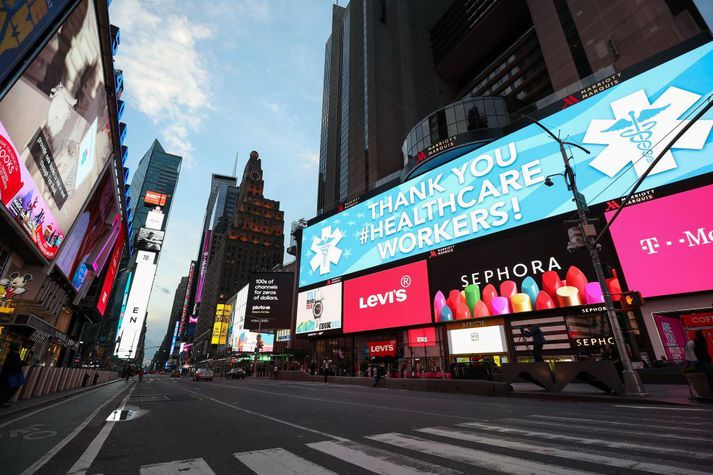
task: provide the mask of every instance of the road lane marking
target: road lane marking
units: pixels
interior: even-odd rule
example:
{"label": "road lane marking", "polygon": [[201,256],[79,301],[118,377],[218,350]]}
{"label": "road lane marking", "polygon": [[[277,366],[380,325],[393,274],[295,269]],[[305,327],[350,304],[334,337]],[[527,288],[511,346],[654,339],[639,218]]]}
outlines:
{"label": "road lane marking", "polygon": [[712,412],[708,410],[700,408],[687,408],[675,407],[653,406],[655,405],[647,406],[623,405],[614,405],[614,407],[617,407],[631,409],[657,410],[685,411],[697,411]]}
{"label": "road lane marking", "polygon": [[290,474],[331,475],[337,474],[281,448],[274,448],[274,449],[251,451],[233,454],[237,459],[258,475]]}
{"label": "road lane marking", "polygon": [[594,473],[579,470],[569,467],[559,466],[470,448],[466,447],[439,442],[399,433],[385,433],[366,437],[368,439],[411,450],[465,463],[483,468],[489,471],[495,471],[503,473],[523,475],[541,474],[564,475],[577,475]]}
{"label": "road lane marking", "polygon": [[500,422],[496,425],[473,422],[459,424],[457,425],[464,427],[480,429],[510,434],[519,434],[531,437],[542,438],[550,440],[559,440],[579,443],[587,445],[598,445],[614,449],[635,450],[645,452],[679,456],[687,458],[693,458],[707,460],[713,460],[713,454],[702,453],[698,451],[682,450],[669,447],[662,447],[649,444],[643,445],[625,442],[620,442],[609,440],[581,437],[565,434],[561,432],[557,433],[544,432],[506,427]]}
{"label": "road lane marking", "polygon": [[470,442],[515,450],[523,451],[587,462],[631,470],[644,471],[660,474],[668,475],[672,474],[703,475],[710,472],[696,471],[658,464],[653,464],[626,459],[609,455],[603,456],[580,451],[568,450],[548,446],[538,445],[529,442],[525,443],[492,436],[493,435],[482,436],[470,431],[457,430],[445,427],[428,427],[430,428],[414,429],[418,432]]}
{"label": "road lane marking", "polygon": [[669,425],[664,426],[660,425],[640,424],[636,422],[630,422],[612,421],[597,419],[578,418],[557,416],[535,415],[529,415],[530,418],[565,421],[582,422],[613,425],[620,426],[632,426],[636,428],[648,427],[649,428],[670,430],[673,429],[679,429],[688,432],[698,432],[711,433],[711,429],[704,429],[685,427],[672,427]]}
{"label": "road lane marking", "polygon": [[[0,428],[2,428],[12,424],[18,421],[26,418],[49,409],[66,403],[70,401],[83,396],[94,392],[91,390],[86,390],[76,395],[62,400],[56,403],[46,406],[40,408],[6,422],[0,424]],[[103,383],[103,387],[116,382],[120,380],[115,380],[107,383]],[[100,386],[93,389],[99,389]]]}
{"label": "road lane marking", "polygon": [[199,396],[225,406],[230,407],[236,410],[260,417],[308,432],[315,433],[321,436],[330,438],[341,441],[346,441],[349,440],[335,435],[320,431],[296,424],[274,417],[239,407],[229,403],[201,394],[195,392],[184,388],[179,388],[182,390]]}
{"label": "road lane marking", "polygon": [[[68,471],[67,475],[77,475],[84,474],[89,469],[108,437],[116,423],[115,421],[108,421],[105,424],[97,435],[88,446],[84,452]],[[137,385],[133,385],[127,394],[121,402],[119,410],[123,410],[128,400],[135,389]]]}
{"label": "road lane marking", "polygon": [[206,462],[203,458],[192,459],[180,460],[163,463],[148,465],[141,465],[139,473],[142,475],[173,475],[177,474],[186,475],[215,475],[215,473]]}
{"label": "road lane marking", "polygon": [[393,453],[354,442],[340,443],[329,441],[305,444],[309,447],[364,469],[375,473],[389,475],[408,475],[429,474],[452,475],[462,473],[441,466],[417,460],[412,457]]}
{"label": "road lane marking", "polygon": [[395,407],[382,406],[371,404],[342,401],[306,396],[302,396],[277,392],[260,390],[251,388],[243,388],[235,386],[231,386],[221,385],[216,383],[215,385],[217,386],[240,389],[241,390],[250,391],[278,396],[325,402],[341,405],[347,405],[361,407],[365,407],[371,409],[384,409],[390,411],[394,411],[419,414],[420,415],[430,415],[440,417],[454,418],[461,420],[474,420],[474,417],[458,416],[424,411],[412,410]]}
{"label": "road lane marking", "polygon": [[23,475],[32,475],[54,457],[57,453],[80,433],[96,416],[103,408],[111,403],[121,392],[109,397],[109,398],[92,412],[85,420],[61,441],[33,464],[20,474]]}

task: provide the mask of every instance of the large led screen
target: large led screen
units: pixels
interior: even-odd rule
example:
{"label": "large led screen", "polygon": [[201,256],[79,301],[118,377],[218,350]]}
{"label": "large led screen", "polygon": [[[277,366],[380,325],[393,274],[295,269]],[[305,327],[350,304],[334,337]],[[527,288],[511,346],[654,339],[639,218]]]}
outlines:
{"label": "large led screen", "polygon": [[61,236],[71,228],[110,156],[112,148],[112,140],[106,90],[114,86],[105,84],[94,2],[85,0],[80,3],[0,102],[0,121],[6,130],[2,135],[15,146],[18,154],[17,161],[4,159],[0,164],[0,194],[4,206],[30,235],[40,233],[47,238],[55,233],[48,243],[35,242],[47,259],[53,258],[61,243]]}
{"label": "large led screen", "polygon": [[110,294],[112,290],[122,255],[125,241],[124,238],[123,227],[121,224],[119,227],[118,237],[114,246],[109,264],[100,293],[96,308],[101,315],[104,315]]}
{"label": "large led screen", "polygon": [[[559,176],[551,188],[543,185],[546,176],[563,172],[562,158],[557,143],[533,124],[489,144],[304,229],[298,285],[307,286],[435,249],[480,237],[571,211],[574,207],[570,192]],[[713,44],[712,42],[586,99],[542,120],[544,125],[570,141],[584,145],[591,151],[591,155],[573,150],[579,189],[591,203],[600,203],[623,196],[673,136],[672,130],[713,91]],[[708,112],[703,119],[694,124],[662,159],[643,183],[642,189],[652,188],[713,171],[713,145],[708,141],[713,123],[713,112]]]}
{"label": "large led screen", "polygon": [[115,196],[111,171],[107,170],[96,192],[92,195],[92,199],[78,218],[74,227],[67,237],[56,261],[58,267],[66,277],[74,282],[78,269],[85,265],[90,267],[93,271],[99,273],[103,263],[99,257],[106,254],[105,250],[111,248],[118,234],[119,225],[121,221]]}
{"label": "large led screen", "polygon": [[506,237],[492,237],[473,243],[466,243],[436,251],[428,260],[430,291],[430,307],[437,322],[575,306],[602,303],[603,297],[588,253],[584,248],[569,253],[567,249],[568,238],[567,227],[572,225],[556,223]]}
{"label": "large led screen", "polygon": [[342,283],[335,283],[299,293],[298,298],[296,316],[296,334],[319,334],[341,329],[342,317]]}
{"label": "large led screen", "polygon": [[447,334],[450,353],[454,355],[461,354],[472,354],[503,353],[507,352],[507,345],[503,325],[494,326],[471,328],[448,330]]}
{"label": "large led screen", "polygon": [[251,275],[247,300],[245,328],[253,330],[260,329],[280,329],[290,327],[291,322],[294,275],[292,272],[264,272]]}
{"label": "large led screen", "polygon": [[144,227],[141,227],[139,231],[135,244],[136,249],[147,251],[160,251],[162,247],[165,232]]}
{"label": "large led screen", "polygon": [[238,352],[254,352],[259,343],[261,345],[260,352],[265,353],[273,353],[275,336],[271,333],[260,333],[243,330],[239,333],[237,349]]}
{"label": "large led screen", "polygon": [[119,358],[130,358],[135,356],[144,322],[156,271],[156,253],[151,252],[139,251],[137,255],[137,261],[136,272],[129,293],[124,314],[117,335],[117,341],[114,354]]}
{"label": "large led screen", "polygon": [[[709,290],[713,289],[713,194],[713,184],[689,191],[626,207],[611,227],[611,233],[629,290],[640,291],[644,297],[648,297]],[[610,219],[614,212],[609,212],[606,217]]]}
{"label": "large led screen", "polygon": [[429,292],[426,262],[420,261],[343,282],[344,284],[344,318],[343,325],[344,333],[348,333],[430,323],[432,322],[429,306]]}

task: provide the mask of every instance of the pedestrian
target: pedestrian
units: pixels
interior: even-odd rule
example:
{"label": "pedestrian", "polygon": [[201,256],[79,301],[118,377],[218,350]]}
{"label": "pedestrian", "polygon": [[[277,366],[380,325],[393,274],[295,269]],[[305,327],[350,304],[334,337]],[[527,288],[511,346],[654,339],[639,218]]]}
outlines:
{"label": "pedestrian", "polygon": [[713,392],[713,368],[711,365],[711,357],[708,348],[707,342],[702,330],[696,330],[695,335],[694,351],[697,359],[699,368],[706,376],[711,391]]}
{"label": "pedestrian", "polygon": [[698,358],[696,357],[695,346],[696,343],[695,338],[690,338],[685,345],[685,357],[687,364],[688,368],[698,368]]}
{"label": "pedestrian", "polygon": [[132,376],[132,367],[127,365],[124,371],[125,381],[128,382],[130,377]]}
{"label": "pedestrian", "polygon": [[143,381],[144,371],[143,367],[141,367],[138,372],[139,380],[139,381]]}
{"label": "pedestrian", "polygon": [[276,362],[273,368],[273,377],[276,381],[277,377],[278,371],[278,366]]}
{"label": "pedestrian", "polygon": [[23,364],[19,352],[21,346],[17,343],[11,343],[7,357],[0,373],[0,407],[10,407],[8,403],[19,389],[25,382],[24,375],[22,371]]}
{"label": "pedestrian", "polygon": [[324,360],[322,367],[324,376],[324,384],[327,384],[328,380],[329,370],[329,365],[327,361],[328,360]]}
{"label": "pedestrian", "polygon": [[522,330],[522,334],[526,337],[530,338],[531,336],[533,343],[533,357],[535,362],[543,362],[542,351],[545,342],[545,338],[543,333],[539,326],[534,324],[530,324]]}
{"label": "pedestrian", "polygon": [[374,384],[375,388],[379,383],[381,379],[384,375],[386,371],[384,365],[380,365],[375,368]]}

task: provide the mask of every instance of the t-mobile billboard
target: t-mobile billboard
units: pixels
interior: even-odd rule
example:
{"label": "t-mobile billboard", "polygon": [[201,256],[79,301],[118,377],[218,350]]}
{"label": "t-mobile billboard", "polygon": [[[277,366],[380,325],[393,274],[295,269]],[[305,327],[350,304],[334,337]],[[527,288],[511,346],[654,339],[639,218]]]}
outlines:
{"label": "t-mobile billboard", "polygon": [[429,292],[426,262],[421,261],[409,264],[344,282],[344,333],[348,333],[431,323],[431,315],[429,309]]}
{"label": "t-mobile billboard", "polygon": [[[625,208],[611,227],[611,233],[629,289],[639,291],[646,297],[701,291],[713,289],[713,213],[710,208],[713,201],[713,185],[703,187],[631,206]],[[606,217],[610,219],[614,212],[609,212]]]}
{"label": "t-mobile billboard", "polygon": [[136,271],[127,302],[122,322],[117,334],[117,341],[114,354],[119,358],[131,358],[136,352],[145,318],[157,265],[156,260],[157,254],[152,252],[138,251]]}
{"label": "t-mobile billboard", "polygon": [[[304,229],[299,285],[307,286],[394,261],[572,211],[574,207],[570,192],[560,180],[552,187],[542,186],[546,176],[562,172],[563,164],[557,143],[535,125],[529,125],[517,131],[333,216]],[[658,155],[673,137],[672,130],[680,125],[713,91],[713,42],[694,50],[588,98],[542,120],[545,126],[571,141],[585,145],[592,152],[589,156],[575,151],[579,189],[593,205],[623,196],[647,168],[652,157]],[[713,142],[708,141],[713,123],[713,112],[709,112],[683,135],[646,178],[641,189],[649,189],[713,171]]]}

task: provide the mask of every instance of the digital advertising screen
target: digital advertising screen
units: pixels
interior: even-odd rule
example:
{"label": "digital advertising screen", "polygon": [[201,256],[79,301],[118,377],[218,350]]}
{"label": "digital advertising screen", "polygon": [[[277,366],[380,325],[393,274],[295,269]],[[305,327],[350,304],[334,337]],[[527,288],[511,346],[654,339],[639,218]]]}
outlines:
{"label": "digital advertising screen", "polygon": [[125,241],[124,233],[120,224],[118,236],[114,246],[108,268],[102,286],[97,304],[97,310],[103,317],[111,293],[120,263]]}
{"label": "digital advertising screen", "polygon": [[100,257],[111,248],[116,239],[121,221],[114,191],[113,178],[111,171],[107,170],[100,183],[99,187],[93,195],[86,208],[80,215],[71,231],[65,240],[62,248],[56,260],[57,266],[68,279],[75,281],[76,270],[82,265],[86,265],[96,272],[101,272],[100,268],[103,263]]}
{"label": "digital advertising screen", "polygon": [[158,206],[166,206],[167,196],[166,194],[148,190],[144,198],[144,203],[151,204]]}
{"label": "digital advertising screen", "polygon": [[140,229],[136,239],[135,246],[136,249],[146,251],[152,251],[157,252],[161,250],[165,232],[144,227],[140,228]]}
{"label": "digital advertising screen", "polygon": [[422,347],[428,347],[435,346],[437,342],[436,328],[431,326],[432,327],[427,327],[412,329],[408,329],[408,344],[411,348]]}
{"label": "digital advertising screen", "polygon": [[344,308],[343,331],[349,333],[431,323],[432,319],[429,309],[429,290],[426,261],[421,261],[349,280],[344,282]]}
{"label": "digital advertising screen", "polygon": [[260,329],[277,329],[290,327],[291,321],[294,272],[262,272],[251,275],[247,300],[245,323],[245,328],[253,330]]}
{"label": "digital advertising screen", "polygon": [[216,307],[214,323],[211,341],[211,344],[218,345],[222,345],[226,344],[230,318],[232,311],[232,306],[227,304],[217,304]]}
{"label": "digital advertising screen", "polygon": [[296,334],[322,334],[322,333],[341,329],[342,317],[342,282],[329,285],[298,293],[298,297],[296,317]]}
{"label": "digital advertising screen", "polygon": [[[611,234],[628,287],[631,291],[639,291],[645,297],[651,297],[709,290],[713,289],[713,212],[710,207],[713,202],[713,184],[703,187],[625,207],[610,228]],[[609,212],[606,216],[610,220],[614,212]]]}
{"label": "digital advertising screen", "polygon": [[243,330],[239,333],[237,351],[250,353],[254,352],[259,343],[262,345],[260,351],[262,353],[273,353],[275,336],[271,333],[262,333],[252,332],[248,330]]}
{"label": "digital advertising screen", "polygon": [[130,358],[132,354],[135,355],[146,314],[156,271],[156,253],[139,251],[137,255],[137,265],[123,317],[117,335],[117,341],[114,354],[119,358]]}
{"label": "digital advertising screen", "polygon": [[36,245],[47,259],[53,259],[65,235],[75,222],[109,158],[113,147],[106,91],[114,86],[105,84],[94,1],[83,0],[74,10],[0,102],[0,148],[3,158],[0,162],[0,197],[3,204],[24,231],[34,239]]}
{"label": "digital advertising screen", "polygon": [[501,324],[496,326],[492,326],[456,329],[447,331],[450,353],[454,355],[461,354],[507,353],[507,345],[504,328]]}
{"label": "digital advertising screen", "polygon": [[157,230],[161,230],[163,225],[164,215],[162,211],[158,210],[152,210],[147,213],[147,216],[144,225],[147,228]]}
{"label": "digital advertising screen", "polygon": [[430,287],[429,303],[436,322],[466,319],[575,306],[602,304],[603,296],[587,250],[582,248],[570,253],[567,249],[568,237],[567,228],[573,225],[554,223],[513,235],[489,238],[473,243],[467,243],[446,248],[433,253],[428,260],[428,271]]}
{"label": "digital advertising screen", "polygon": [[[558,144],[537,126],[532,124],[332,216],[304,228],[299,273],[299,287],[305,287],[442,248],[573,211],[575,207],[571,193],[559,177],[553,178],[554,186],[544,186],[545,176],[562,173],[563,165]],[[661,152],[673,137],[670,132],[713,91],[713,43],[708,43],[541,120],[544,126],[591,150],[590,156],[574,150],[579,190],[592,205],[623,197],[648,167],[650,160]],[[642,190],[680,181],[713,171],[713,141],[709,140],[713,121],[713,110],[709,112],[684,134],[643,181]]]}

